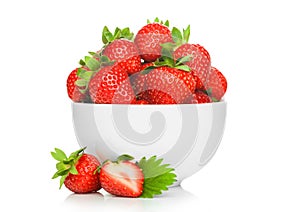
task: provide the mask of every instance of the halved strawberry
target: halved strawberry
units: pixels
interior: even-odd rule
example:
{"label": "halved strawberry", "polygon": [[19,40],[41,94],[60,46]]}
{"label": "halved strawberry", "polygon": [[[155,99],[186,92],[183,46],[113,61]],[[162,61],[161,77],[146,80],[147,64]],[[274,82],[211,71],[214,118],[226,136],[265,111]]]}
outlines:
{"label": "halved strawberry", "polygon": [[119,160],[116,162],[108,161],[103,164],[101,168],[99,176],[100,176],[100,180],[102,188],[113,195],[127,197],[139,197],[143,192],[144,175],[140,167],[136,165],[136,164],[125,159],[126,160]]}

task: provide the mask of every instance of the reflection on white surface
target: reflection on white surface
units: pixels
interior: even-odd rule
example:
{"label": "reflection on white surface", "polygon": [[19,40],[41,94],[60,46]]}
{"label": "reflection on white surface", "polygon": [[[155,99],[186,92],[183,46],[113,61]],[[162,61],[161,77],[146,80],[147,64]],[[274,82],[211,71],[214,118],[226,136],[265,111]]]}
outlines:
{"label": "reflection on white surface", "polygon": [[90,211],[103,211],[103,209],[110,209],[110,211],[116,211],[145,212],[143,211],[150,212],[162,211],[166,212],[168,210],[177,211],[177,209],[186,209],[194,206],[198,203],[199,204],[198,198],[194,195],[178,186],[177,187],[171,188],[166,192],[162,195],[158,196],[153,199],[133,198],[125,198],[117,197],[110,195],[106,193],[104,195],[100,193],[86,194],[72,194],[67,197],[62,205],[66,208],[64,209],[69,209],[73,211],[81,211],[87,209]]}

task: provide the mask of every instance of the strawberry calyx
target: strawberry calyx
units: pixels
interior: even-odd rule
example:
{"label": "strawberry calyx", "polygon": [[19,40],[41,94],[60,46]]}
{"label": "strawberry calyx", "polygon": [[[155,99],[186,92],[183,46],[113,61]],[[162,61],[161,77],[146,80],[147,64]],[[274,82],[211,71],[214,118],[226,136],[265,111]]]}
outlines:
{"label": "strawberry calyx", "polygon": [[169,27],[170,23],[169,24],[169,20],[164,21],[160,20],[157,16],[154,20],[154,22],[151,22],[148,18],[147,20],[147,24],[156,23],[160,23],[158,24],[164,25],[168,27]]}
{"label": "strawberry calyx", "polygon": [[159,67],[165,66],[178,69],[179,70],[189,72],[191,71],[191,69],[188,65],[184,64],[192,59],[192,56],[190,55],[185,56],[177,59],[178,60],[174,60],[173,55],[172,57],[168,56],[166,54],[153,63],[153,65],[146,68],[142,71],[141,70],[141,74],[147,74],[156,68]]}
{"label": "strawberry calyx", "polygon": [[112,161],[108,159],[102,162],[102,164],[93,172],[95,173],[99,173],[101,169],[107,162],[118,163],[122,161],[129,161],[134,160],[134,157],[130,155],[126,154],[121,154],[123,155],[118,156],[117,160],[113,161]]}
{"label": "strawberry calyx", "polygon": [[70,155],[68,158],[66,155],[61,149],[57,148],[56,147],[54,152],[51,152],[51,154],[54,159],[58,161],[58,162],[56,165],[57,172],[53,175],[52,179],[54,179],[58,177],[62,177],[60,179],[60,187],[58,188],[61,188],[65,180],[69,173],[70,173],[77,176],[78,172],[76,168],[76,164],[77,162],[83,154],[83,153],[86,148],[87,147],[84,147],[70,154]]}
{"label": "strawberry calyx", "polygon": [[182,30],[182,33],[178,28],[174,27],[172,29],[172,37],[175,44],[176,44],[175,47],[179,47],[181,45],[185,43],[188,43],[190,35],[190,25],[188,25],[187,28]]}
{"label": "strawberry calyx", "polygon": [[75,83],[75,85],[79,87],[79,91],[84,94],[85,94],[88,88],[89,83],[92,77],[102,68],[106,66],[112,65],[116,62],[115,61],[111,61],[107,56],[101,54],[101,53],[90,52],[88,53],[92,56],[85,56],[83,60],[82,58],[79,62],[79,63],[82,67],[77,69],[77,74],[78,78]]}
{"label": "strawberry calyx", "polygon": [[107,26],[106,25],[103,29],[102,34],[102,42],[103,42],[105,46],[114,41],[115,40],[119,39],[124,38],[128,40],[132,41],[134,36],[134,33],[131,32],[129,27],[123,28],[125,29],[121,29],[118,27],[116,27],[114,33],[111,32]]}

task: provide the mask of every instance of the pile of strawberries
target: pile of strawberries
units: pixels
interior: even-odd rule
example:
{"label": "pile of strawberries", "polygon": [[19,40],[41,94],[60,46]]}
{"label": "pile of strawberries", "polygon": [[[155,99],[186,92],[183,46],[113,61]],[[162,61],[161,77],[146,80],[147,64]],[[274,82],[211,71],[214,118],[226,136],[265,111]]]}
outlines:
{"label": "pile of strawberries", "polygon": [[191,104],[215,102],[220,101],[224,95],[227,89],[227,81],[223,74],[216,68],[211,66],[211,59],[207,50],[201,45],[188,43],[190,34],[190,25],[181,32],[178,28],[174,27],[170,31],[169,21],[163,22],[156,18],[152,24],[148,20],[148,24],[142,27],[135,36],[128,28],[121,29],[117,27],[113,34],[105,25],[102,35],[102,40],[104,45],[98,52],[92,52],[79,62],[81,66],[72,71],[67,80],[67,89],[69,97],[75,102],[81,102],[101,104]]}

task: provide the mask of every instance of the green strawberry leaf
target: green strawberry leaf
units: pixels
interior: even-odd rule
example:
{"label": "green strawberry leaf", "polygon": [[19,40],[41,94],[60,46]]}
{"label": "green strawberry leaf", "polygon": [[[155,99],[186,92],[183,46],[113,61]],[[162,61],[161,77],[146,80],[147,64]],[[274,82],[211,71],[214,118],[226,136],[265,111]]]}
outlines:
{"label": "green strawberry leaf", "polygon": [[109,30],[107,26],[106,25],[103,29],[102,36],[102,40],[104,44],[106,44],[112,41],[114,36],[113,35]]}
{"label": "green strawberry leaf", "polygon": [[175,43],[178,45],[182,43],[182,39],[183,39],[181,31],[177,28],[175,27],[173,27],[172,32],[172,37]]}
{"label": "green strawberry leaf", "polygon": [[110,62],[110,60],[107,56],[103,55],[100,57],[100,58],[101,63],[105,62],[103,63],[107,62]]}
{"label": "green strawberry leaf", "polygon": [[79,62],[79,63],[81,66],[85,66],[85,64],[84,60],[81,59]]}
{"label": "green strawberry leaf", "polygon": [[213,97],[211,97],[212,101],[215,102],[219,102],[219,100],[217,98]]}
{"label": "green strawberry leaf", "polygon": [[192,60],[192,55],[188,55],[177,59],[176,61],[176,65],[178,65],[183,64]]}
{"label": "green strawberry leaf", "polygon": [[129,40],[133,40],[132,39],[134,35],[134,33],[130,32],[130,31],[129,27],[127,27],[121,30],[121,38],[125,38]]}
{"label": "green strawberry leaf", "polygon": [[[163,65],[165,65],[170,67],[174,67],[174,62],[173,58],[172,58],[168,56],[162,56],[163,61],[162,64]],[[154,63],[157,65],[159,65],[159,63]]]}
{"label": "green strawberry leaf", "polygon": [[192,71],[191,70],[191,68],[189,66],[185,65],[179,65],[181,66],[176,66],[177,69],[182,70],[188,72]]}
{"label": "green strawberry leaf", "polygon": [[169,27],[169,20],[165,20],[167,21],[163,24],[168,27]]}
{"label": "green strawberry leaf", "polygon": [[68,175],[63,175],[65,176],[61,176],[60,180],[60,184],[59,188],[60,190],[62,186],[67,176]]}
{"label": "green strawberry leaf", "polygon": [[120,155],[117,159],[117,161],[129,161],[134,159],[134,157],[130,155],[126,154],[122,154],[124,155]]}
{"label": "green strawberry leaf", "polygon": [[86,72],[80,74],[79,77],[80,78],[86,80],[86,82],[90,82],[89,81],[94,73],[95,72],[90,71],[86,71]]}
{"label": "green strawberry leaf", "polygon": [[148,18],[147,20],[147,24],[150,24],[151,22]]}
{"label": "green strawberry leaf", "polygon": [[189,26],[185,29],[183,29],[183,41],[186,43],[188,43],[190,35],[190,25],[187,25]]}
{"label": "green strawberry leaf", "polygon": [[98,61],[94,58],[89,56],[85,56],[85,62],[87,67],[92,71],[97,71],[100,67],[101,65],[99,61]]}
{"label": "green strawberry leaf", "polygon": [[83,79],[78,79],[77,81],[76,79],[75,85],[79,87],[85,87],[87,84],[87,80]]}
{"label": "green strawberry leaf", "polygon": [[77,73],[76,72],[77,76],[81,76],[79,75],[83,73],[87,71],[81,68],[78,68]]}
{"label": "green strawberry leaf", "polygon": [[92,51],[88,52],[91,56],[93,56],[97,53],[93,52],[90,52]]}
{"label": "green strawberry leaf", "polygon": [[55,152],[51,152],[52,157],[56,160],[58,161],[62,161],[67,158],[66,154],[61,150],[57,148],[55,148]]}
{"label": "green strawberry leaf", "polygon": [[154,20],[154,22],[159,23],[160,21],[158,17],[157,16]]}
{"label": "green strawberry leaf", "polygon": [[78,174],[78,172],[75,166],[76,165],[72,165],[69,171],[70,171],[71,174],[76,175]]}
{"label": "green strawberry leaf", "polygon": [[146,68],[140,72],[142,75],[145,75],[149,73],[157,67],[154,66],[150,66]]}
{"label": "green strawberry leaf", "polygon": [[174,169],[169,167],[169,164],[161,164],[163,160],[164,159],[157,159],[156,156],[153,156],[147,160],[144,156],[137,164],[140,168],[141,168],[144,175],[144,187],[142,195],[139,197],[144,198],[152,198],[156,195],[157,195],[161,194],[163,190],[164,191],[168,190],[168,187],[172,185],[176,180],[176,175],[173,173]]}

